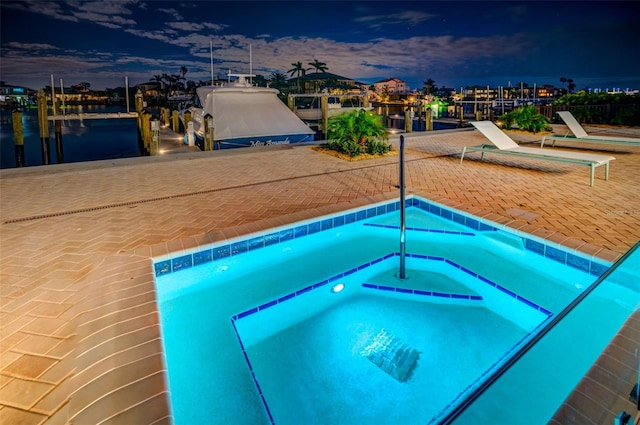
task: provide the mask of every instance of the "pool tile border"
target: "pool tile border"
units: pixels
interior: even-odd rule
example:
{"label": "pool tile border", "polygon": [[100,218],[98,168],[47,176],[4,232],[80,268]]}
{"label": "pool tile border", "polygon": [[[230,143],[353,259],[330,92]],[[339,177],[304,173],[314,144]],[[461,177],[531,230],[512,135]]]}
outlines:
{"label": "pool tile border", "polygon": [[[365,263],[341,273],[335,275],[329,278],[306,287],[240,313],[232,316],[232,322],[262,311],[298,296],[339,280],[358,271],[362,270],[393,257],[399,257],[400,253],[394,252]],[[546,309],[513,292],[474,272],[446,258],[441,257],[407,253],[405,257],[433,261],[440,261],[460,270],[484,283],[489,285],[520,302],[548,316],[554,314]],[[415,295],[462,300],[482,301],[483,297],[475,295],[448,293],[430,291],[426,291],[372,284],[364,282],[361,287],[388,292],[394,292],[411,294]]]}
{"label": "pool tile border", "polygon": [[[188,254],[169,254],[168,258],[154,259],[153,264],[154,273],[156,277],[186,269],[209,262],[273,245],[313,234],[382,215],[399,210],[400,200],[377,205],[325,218],[320,218],[316,220],[279,230],[263,235],[255,236],[221,245],[216,245]],[[524,248],[546,258],[599,277],[608,269],[609,265],[572,253],[560,247],[521,235],[518,231],[508,230],[522,239]],[[408,197],[406,201],[406,207],[415,207],[466,227],[479,232],[498,231],[498,228],[447,207],[416,197]],[[466,236],[476,236],[471,232],[460,232],[418,228],[409,228],[408,230],[437,233],[456,234]],[[369,226],[389,228],[399,228],[399,226],[390,226],[364,223]]]}

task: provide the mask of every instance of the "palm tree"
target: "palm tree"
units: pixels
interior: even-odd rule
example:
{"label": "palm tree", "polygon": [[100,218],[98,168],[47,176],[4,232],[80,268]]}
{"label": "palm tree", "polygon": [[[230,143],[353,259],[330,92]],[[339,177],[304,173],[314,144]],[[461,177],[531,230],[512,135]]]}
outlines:
{"label": "palm tree", "polygon": [[189,94],[195,93],[196,88],[197,86],[195,82],[191,80],[190,80],[186,82],[186,89],[187,93],[191,93]]}
{"label": "palm tree", "polygon": [[568,84],[567,89],[568,87],[568,91],[570,94],[574,90],[576,86],[574,83],[573,79],[569,78],[566,80]]}
{"label": "palm tree", "polygon": [[[328,68],[324,62],[320,62],[316,59],[314,59],[314,62],[310,62],[307,64],[311,65],[311,68],[307,68],[310,69],[308,70],[315,69],[315,73],[323,72],[327,72]],[[317,92],[318,90],[318,79],[314,79],[314,91]]]}
{"label": "palm tree", "polygon": [[165,83],[164,88],[165,96],[167,96],[169,95],[170,87],[171,82],[170,77],[167,73],[163,73],[161,77],[163,79]]}
{"label": "palm tree", "polygon": [[185,79],[185,76],[188,71],[189,70],[185,67],[187,66],[181,66],[180,68],[180,72],[182,76],[182,79]]}
{"label": "palm tree", "polygon": [[425,95],[429,95],[432,93],[431,92],[435,86],[435,81],[430,78],[429,78],[423,83],[424,85],[424,93]]}
{"label": "palm tree", "polygon": [[328,70],[327,64],[323,62],[320,62],[316,59],[314,59],[314,62],[311,62],[307,64],[312,66],[310,67],[312,68],[308,68],[309,70],[314,69],[316,73],[320,72],[324,72]]}
{"label": "palm tree", "polygon": [[270,82],[272,87],[279,89],[283,88],[286,84],[286,75],[279,72],[280,71],[276,71],[271,74],[269,81]]}
{"label": "palm tree", "polygon": [[562,88],[563,92],[565,88],[565,83],[567,82],[567,78],[565,77],[561,77],[560,80],[562,84]]}
{"label": "palm tree", "polygon": [[306,69],[305,69],[300,61],[290,64],[294,67],[288,71],[288,74],[292,76],[295,74],[297,78],[297,91],[299,94],[300,90],[300,76],[304,76],[306,73]]}

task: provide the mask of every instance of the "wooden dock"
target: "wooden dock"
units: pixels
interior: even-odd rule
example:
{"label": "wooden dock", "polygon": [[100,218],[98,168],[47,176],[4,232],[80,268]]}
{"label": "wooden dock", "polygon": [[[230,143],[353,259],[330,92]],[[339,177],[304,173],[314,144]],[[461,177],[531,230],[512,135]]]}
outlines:
{"label": "wooden dock", "polygon": [[197,146],[189,146],[184,143],[184,134],[174,132],[170,126],[160,126],[160,139],[158,151],[160,155],[174,154],[194,152],[202,152]]}
{"label": "wooden dock", "polygon": [[50,121],[57,121],[76,120],[99,119],[114,119],[135,118],[139,117],[137,112],[115,112],[113,113],[85,113],[63,114],[51,115],[46,118]]}

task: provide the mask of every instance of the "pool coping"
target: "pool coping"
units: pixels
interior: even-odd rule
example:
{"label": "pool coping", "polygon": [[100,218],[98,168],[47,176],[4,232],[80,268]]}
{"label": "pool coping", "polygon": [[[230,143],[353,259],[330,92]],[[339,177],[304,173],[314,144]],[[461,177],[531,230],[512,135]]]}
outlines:
{"label": "pool coping", "polygon": [[[223,243],[212,243],[207,247],[200,247],[193,249],[185,249],[153,257],[154,272],[157,277],[194,267],[214,261],[328,230],[398,211],[400,207],[400,200],[379,202],[365,208],[354,208],[275,228],[272,232],[264,235],[254,235],[254,232],[227,240]],[[440,231],[429,229],[405,229],[443,233],[456,233],[474,236],[473,231],[481,232],[502,230],[514,234],[522,240],[524,249],[551,260],[598,277],[604,273],[612,263],[593,256],[588,259],[583,257],[590,257],[577,250],[573,250],[555,242],[545,240],[498,223],[488,223],[486,218],[475,219],[465,212],[452,207],[414,195],[409,195],[406,199],[407,208],[414,207],[470,229],[469,232]],[[368,223],[363,223],[370,226],[394,228],[399,229],[399,226],[378,226]]]}

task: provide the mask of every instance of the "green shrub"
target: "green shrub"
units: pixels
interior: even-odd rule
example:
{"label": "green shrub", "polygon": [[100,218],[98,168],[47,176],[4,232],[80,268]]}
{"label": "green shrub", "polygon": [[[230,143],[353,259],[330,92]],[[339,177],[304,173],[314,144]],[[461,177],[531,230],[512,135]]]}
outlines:
{"label": "green shrub", "polygon": [[329,141],[326,145],[327,148],[353,157],[357,156],[363,153],[363,147],[351,140],[342,140],[338,141],[334,139],[333,141]]}
{"label": "green shrub", "polygon": [[640,96],[636,95],[628,95],[624,93],[618,93],[596,92],[588,93],[584,91],[579,91],[578,93],[566,94],[553,101],[552,105],[588,105],[611,104],[629,104],[638,103],[640,100]]}
{"label": "green shrub", "polygon": [[388,153],[391,149],[390,145],[381,141],[366,141],[366,153],[373,155],[382,155]]}
{"label": "green shrub", "polygon": [[386,148],[389,152],[389,147],[377,139],[388,140],[388,130],[382,122],[381,118],[372,112],[365,110],[360,110],[341,114],[331,117],[328,121],[328,140],[327,147],[336,151],[347,154],[353,157],[361,154],[364,152],[368,153],[379,152]]}
{"label": "green shrub", "polygon": [[611,121],[612,124],[617,125],[624,126],[622,125],[631,126],[640,126],[640,110],[621,109],[623,110],[619,110]]}
{"label": "green shrub", "polygon": [[534,106],[527,106],[515,109],[505,114],[501,118],[502,123],[501,127],[504,129],[510,129],[515,125],[521,130],[536,133],[543,131],[550,131],[552,130],[547,119],[544,115],[537,113]]}
{"label": "green shrub", "polygon": [[594,124],[595,123],[602,123],[606,121],[601,112],[592,108],[584,107],[576,107],[573,109],[571,109],[571,112],[578,121],[582,123]]}

